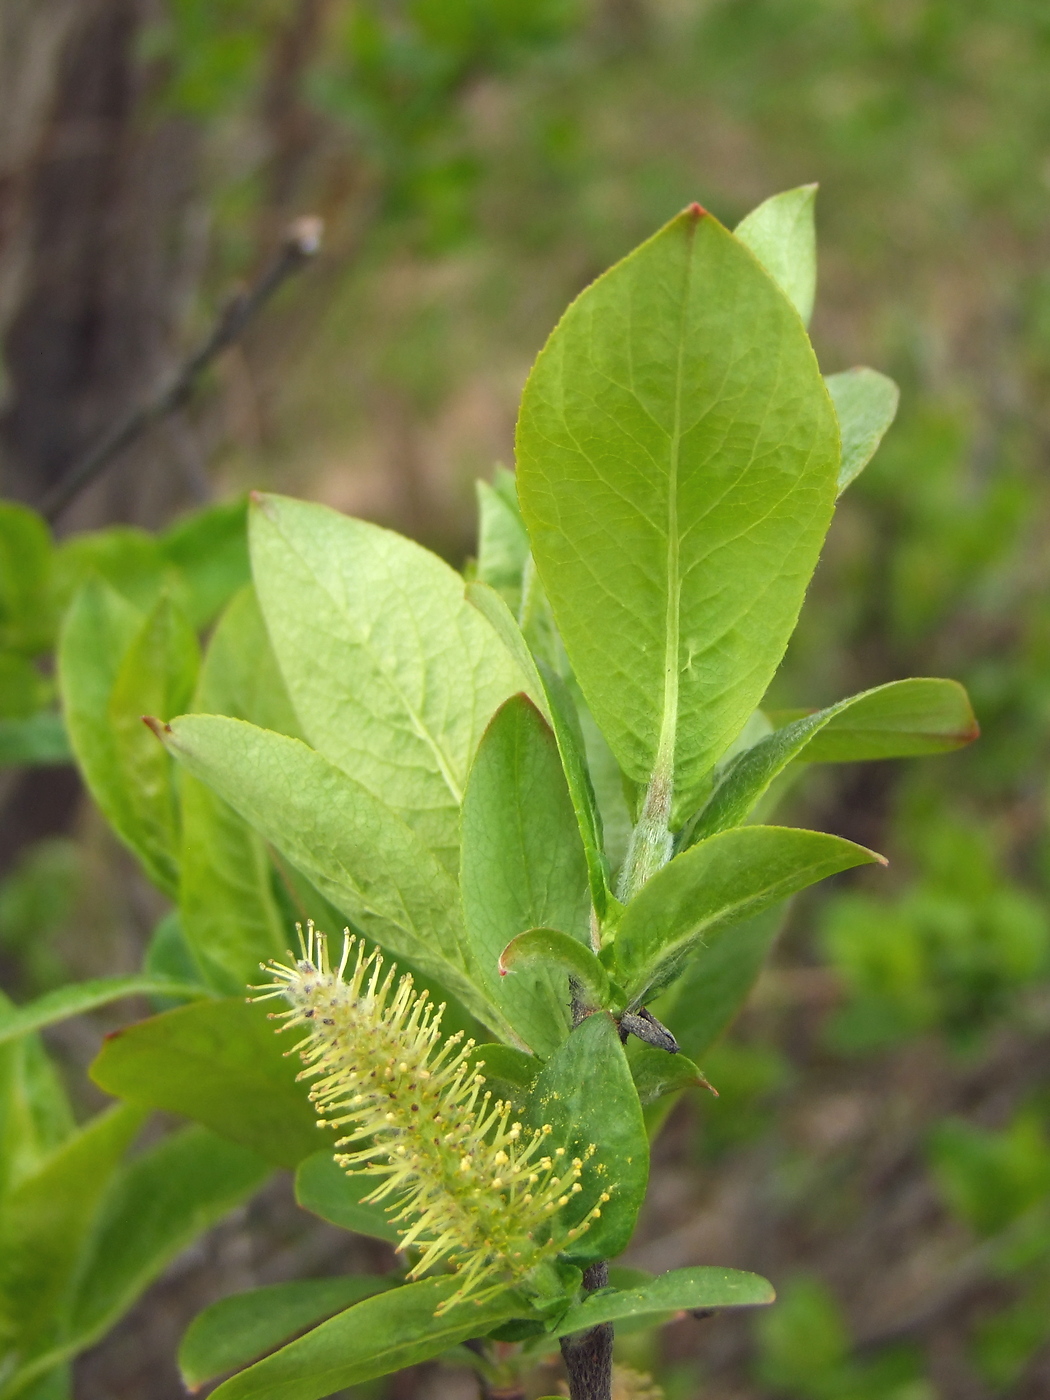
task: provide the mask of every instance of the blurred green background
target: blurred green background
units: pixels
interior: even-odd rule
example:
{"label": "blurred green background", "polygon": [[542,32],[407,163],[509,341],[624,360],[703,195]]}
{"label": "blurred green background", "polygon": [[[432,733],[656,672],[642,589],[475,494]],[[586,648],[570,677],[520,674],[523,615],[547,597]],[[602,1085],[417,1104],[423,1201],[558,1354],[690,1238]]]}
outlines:
{"label": "blurred green background", "polygon": [[[261,485],[308,496],[406,531],[461,564],[473,549],[473,480],[512,460],[515,407],[529,364],[569,298],[693,198],[731,225],[771,192],[817,180],[820,275],[813,338],[826,373],[868,362],[901,383],[902,411],[875,460],[844,498],[775,698],[783,706],[814,705],[907,674],[955,676],[969,687],[984,735],[970,751],[934,760],[827,770],[797,787],[785,819],[848,835],[888,854],[890,871],[843,877],[800,905],[741,1023],[703,1066],[722,1096],[678,1108],[657,1148],[652,1199],[628,1262],[656,1270],[712,1261],[766,1273],[783,1301],[761,1319],[694,1321],[621,1339],[623,1361],[676,1400],[795,1396],[802,1400],[1033,1400],[1050,1392],[1050,858],[1046,822],[1050,704],[1050,5],[1037,0],[0,0],[0,327],[4,348],[0,442],[4,494],[33,504],[110,422],[175,365],[212,322],[234,285],[259,273],[293,215],[322,214],[325,249],[217,363],[190,404],[123,457],[60,520],[59,533],[118,521],[158,528],[191,504]],[[64,769],[2,774],[0,958],[4,986],[20,1000],[69,978],[134,966],[159,907]],[[276,1198],[227,1226],[151,1291],[121,1329],[78,1365],[76,1397],[177,1394],[173,1341],[198,1307],[234,1287],[346,1264]],[[368,1392],[393,1398],[466,1396],[462,1375],[425,1368]],[[75,1079],[108,1022],[56,1033],[53,1045]],[[625,1371],[619,1400],[650,1393]]]}

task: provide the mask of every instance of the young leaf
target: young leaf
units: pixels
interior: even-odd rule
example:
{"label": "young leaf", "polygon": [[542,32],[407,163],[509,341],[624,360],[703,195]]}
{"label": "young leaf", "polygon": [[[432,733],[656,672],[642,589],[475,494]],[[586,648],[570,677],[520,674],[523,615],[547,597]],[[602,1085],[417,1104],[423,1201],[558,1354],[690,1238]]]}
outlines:
{"label": "young leaf", "polygon": [[482,1302],[467,1301],[435,1317],[435,1311],[458,1287],[455,1277],[430,1278],[381,1293],[354,1306],[222,1384],[213,1394],[215,1400],[319,1400],[335,1392],[431,1359],[468,1338],[484,1334],[507,1319],[528,1315],[528,1308],[507,1289]]}
{"label": "young leaf", "polygon": [[0,1008],[0,1045],[124,998],[135,996],[163,996],[196,999],[202,995],[202,988],[197,984],[145,973],[120,977],[92,979],[84,982],[60,987],[23,1006]]}
{"label": "young leaf", "polygon": [[100,1200],[118,1163],[145,1119],[146,1111],[126,1106],[117,1106],[97,1116],[58,1147],[33,1175],[26,1178],[0,1202],[0,1327],[6,1337],[13,1337],[23,1360],[53,1346],[60,1338],[62,1314],[81,1250],[99,1208]]}
{"label": "young leaf", "polygon": [[67,1354],[81,1350],[108,1330],[173,1258],[195,1238],[256,1191],[273,1169],[256,1155],[195,1125],[172,1133],[128,1163],[113,1181],[79,1272],[63,1350]]}
{"label": "young leaf", "polygon": [[108,1092],[132,1102],[180,1114],[197,1121],[276,1164],[290,1168],[325,1144],[304,1089],[296,1079],[298,1063],[283,1054],[286,1047],[274,1033],[274,1026],[261,1007],[233,999],[198,1003],[170,1011],[109,1035],[90,1069],[93,1080]]}
{"label": "young leaf", "polygon": [[776,1299],[774,1289],[768,1281],[755,1274],[737,1270],[708,1267],[695,1267],[671,1271],[635,1288],[601,1290],[586,1297],[568,1311],[558,1324],[557,1335],[562,1336],[604,1323],[631,1320],[670,1312],[689,1311],[768,1305]]}
{"label": "young leaf", "polygon": [[748,247],[792,303],[805,325],[810,323],[815,297],[817,268],[814,211],[817,184],[809,184],[774,195],[755,208],[735,229],[735,236]]}
{"label": "young leaf", "polygon": [[521,672],[525,682],[524,690],[548,723],[552,721],[547,706],[545,688],[534,658],[515,619],[503,597],[487,583],[481,580],[473,580],[466,585],[465,594],[467,601],[479,611],[492,627]]}
{"label": "young leaf", "polygon": [[319,889],[364,934],[436,978],[487,1025],[513,1038],[514,1031],[480,988],[485,985],[473,963],[458,916],[458,892],[452,878],[413,830],[373,795],[322,756],[299,741],[225,717],[190,715],[177,719],[161,733],[165,743],[192,775],[206,782]]}
{"label": "young leaf", "polygon": [[477,569],[478,580],[493,588],[516,615],[521,603],[522,579],[529,552],[528,538],[516,501],[513,475],[500,468],[496,469],[503,490],[480,480],[476,484],[479,514],[479,531]]}
{"label": "young leaf", "polygon": [[702,1072],[694,1062],[681,1053],[672,1055],[663,1050],[629,1041],[628,1061],[640,1102],[645,1109],[667,1095],[676,1094],[691,1088],[711,1088]]}
{"label": "young leaf", "polygon": [[[952,751],[976,740],[980,730],[964,687],[951,680],[916,678],[883,685],[840,704],[828,723],[814,734],[802,756],[806,762],[848,762],[907,757],[918,757]],[[795,721],[795,714],[772,714],[773,722]]]}
{"label": "young leaf", "polygon": [[815,761],[828,752],[845,761],[856,758],[884,758],[944,752],[960,747],[977,737],[977,726],[965,690],[953,680],[912,679],[892,682],[848,698],[822,710],[794,720],[739,754],[723,773],[717,787],[681,842],[684,848],[718,832],[741,824],[778,774],[794,759]]}
{"label": "young leaf", "polygon": [[516,975],[530,969],[557,968],[579,984],[591,1009],[607,1008],[611,1003],[612,991],[606,969],[590,949],[580,940],[550,928],[534,928],[519,935],[510,942],[500,955],[498,965],[501,976]]}
{"label": "young leaf", "polygon": [[178,1352],[178,1362],[184,1385],[193,1392],[206,1382],[245,1366],[303,1330],[360,1301],[392,1287],[400,1280],[380,1276],[356,1275],[303,1280],[260,1287],[221,1299],[196,1316],[184,1336]]}
{"label": "young leaf", "polygon": [[868,367],[857,367],[825,378],[825,382],[834,404],[839,422],[842,446],[842,457],[838,480],[839,494],[857,477],[874,455],[884,435],[895,419],[899,402],[899,389],[892,379]]}
{"label": "young leaf", "polygon": [[399,535],[317,505],[275,496],[257,497],[251,513],[250,537],[256,588],[278,660],[306,737],[321,753],[399,815],[452,873],[458,868],[458,813],[472,757],[488,720],[499,705],[522,686],[523,678],[490,626],[465,600],[463,579],[435,555]]}
{"label": "young leaf", "polygon": [[647,883],[625,911],[617,931],[615,946],[616,969],[631,1006],[642,1004],[678,976],[686,962],[699,945],[793,893],[835,873],[862,864],[883,861],[878,854],[835,836],[791,828],[750,826],[719,833],[675,858]]}
{"label": "young leaf", "polygon": [[589,911],[587,874],[573,807],[567,790],[554,735],[530,700],[520,695],[506,701],[488,726],[471,770],[462,810],[461,885],[465,925],[483,988],[532,1051],[546,1057],[566,1038],[570,1027],[568,980],[559,966],[532,966],[509,979],[502,976],[499,958],[508,943],[525,930],[542,926],[556,927],[579,940],[585,954]]}
{"label": "young leaf", "polygon": [[648,1181],[648,1142],[639,1102],[615,1021],[605,1012],[588,1015],[544,1067],[530,1092],[530,1116],[533,1127],[551,1126],[550,1150],[563,1147],[568,1158],[585,1158],[581,1181],[582,1191],[562,1210],[567,1223],[580,1221],[596,1206],[602,1212],[566,1253],[571,1262],[582,1264],[617,1256],[628,1245]]}
{"label": "young leaf", "polygon": [[804,328],[784,295],[737,239],[694,205],[596,282],[571,305],[538,358],[525,389],[518,429],[518,488],[535,560],[583,694],[627,777],[638,784],[673,775],[679,808],[688,811],[707,773],[755,709],[783,654],[832,513],[839,460],[838,424]]}
{"label": "young leaf", "polygon": [[388,1214],[379,1204],[364,1204],[362,1198],[370,1193],[379,1182],[365,1174],[349,1175],[335,1160],[331,1149],[307,1156],[297,1167],[295,1179],[295,1195],[297,1203],[304,1209],[335,1226],[397,1245],[399,1235]]}

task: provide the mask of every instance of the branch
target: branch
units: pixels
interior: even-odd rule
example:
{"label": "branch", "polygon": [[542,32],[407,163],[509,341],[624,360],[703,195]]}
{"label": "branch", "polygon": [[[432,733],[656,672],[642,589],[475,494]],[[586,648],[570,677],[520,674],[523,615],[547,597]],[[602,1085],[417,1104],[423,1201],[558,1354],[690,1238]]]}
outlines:
{"label": "branch", "polygon": [[302,217],[292,223],[273,262],[253,287],[231,299],[208,337],[153,397],[127,413],[47,494],[38,509],[52,524],[80,493],[149,428],[180,407],[189,399],[198,379],[218,355],[236,341],[281,285],[315,256],[320,247],[323,228],[320,218]]}

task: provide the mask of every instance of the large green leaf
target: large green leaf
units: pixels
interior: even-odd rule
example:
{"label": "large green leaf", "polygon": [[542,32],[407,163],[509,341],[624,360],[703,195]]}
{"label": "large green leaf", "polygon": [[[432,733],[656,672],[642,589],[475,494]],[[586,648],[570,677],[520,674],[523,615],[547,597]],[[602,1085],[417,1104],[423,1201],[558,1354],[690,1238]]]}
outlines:
{"label": "large green leaf", "polygon": [[260,1287],[221,1299],[194,1318],[179,1347],[178,1362],[184,1384],[192,1391],[223,1374],[245,1366],[295,1335],[361,1300],[393,1287],[399,1280],[395,1277],[352,1275],[303,1280]]}
{"label": "large green leaf", "polygon": [[258,497],[251,513],[251,550],[257,592],[278,660],[306,737],[323,754],[396,813],[453,874],[458,868],[459,809],[473,754],[490,717],[503,700],[523,686],[523,677],[487,622],[466,602],[463,579],[438,557],[401,536],[318,505],[275,496]]}
{"label": "large green leaf", "polygon": [[772,1284],[755,1274],[736,1270],[702,1266],[675,1270],[629,1289],[605,1289],[588,1296],[568,1311],[560,1321],[556,1330],[559,1337],[604,1323],[632,1320],[674,1312],[768,1305],[776,1299]]}
{"label": "large green leaf", "polygon": [[842,446],[842,456],[837,488],[840,493],[856,478],[872,458],[884,435],[895,419],[899,402],[899,389],[892,379],[868,367],[858,367],[826,377],[826,385],[834,403],[839,422]]}
{"label": "large green leaf", "polygon": [[735,229],[735,236],[748,247],[782,289],[807,326],[811,318],[815,297],[817,266],[814,209],[817,184],[809,184],[774,195],[755,208]]}
{"label": "large green leaf", "polygon": [[47,1026],[56,1024],[121,999],[134,996],[163,996],[195,999],[201,995],[201,987],[196,984],[145,973],[119,977],[92,979],[85,982],[62,986],[22,1006],[0,1008],[0,1044],[15,1040]]}
{"label": "large green leaf", "polygon": [[504,948],[518,934],[538,926],[555,928],[584,942],[588,936],[589,903],[586,864],[554,736],[530,700],[520,695],[506,701],[489,724],[472,767],[462,808],[461,887],[466,930],[483,988],[531,1050],[545,1057],[566,1038],[570,1027],[568,980],[561,968],[532,966],[509,978],[501,975],[499,960]]}
{"label": "large green leaf", "polygon": [[[628,1245],[648,1181],[648,1142],[640,1105],[615,1021],[604,1011],[586,1017],[544,1067],[529,1094],[529,1117],[534,1127],[551,1126],[550,1148],[564,1147],[568,1158],[585,1158],[580,1184],[582,1189],[560,1213],[570,1225],[579,1222],[597,1205],[602,1213],[565,1253],[578,1264],[615,1257]],[[604,1205],[599,1198],[607,1191],[611,1197]]]}
{"label": "large green leaf", "polygon": [[480,972],[475,968],[459,919],[457,886],[437,858],[396,814],[323,756],[296,740],[225,717],[191,715],[175,720],[164,735],[165,742],[192,775],[206,782],[314,883],[320,892],[363,932],[441,982],[487,1025],[512,1035],[509,1025],[483,992]]}
{"label": "large green leaf", "polygon": [[839,461],[838,424],[804,328],[786,297],[736,237],[694,205],[585,291],[568,310],[537,360],[525,390],[518,430],[518,489],[536,563],[584,696],[627,776],[637,783],[673,778],[680,808],[689,810],[707,772],[744,725],[782,658],[832,514]]}
{"label": "large green leaf", "polygon": [[845,761],[933,754],[957,749],[977,737],[977,725],[964,688],[951,680],[911,679],[889,683],[843,700],[820,711],[801,716],[742,752],[726,767],[714,792],[688,829],[684,846],[740,824],[777,776],[795,759]]}
{"label": "large green leaf", "polygon": [[628,906],[618,927],[615,945],[616,971],[632,1005],[642,1004],[677,977],[699,944],[827,876],[858,865],[883,860],[878,855],[843,838],[792,828],[754,826],[737,828],[713,836],[678,856],[654,876]]}
{"label": "large green leaf", "polygon": [[0,1201],[0,1334],[11,1340],[23,1360],[54,1346],[60,1338],[63,1311],[76,1266],[111,1177],[146,1116],[146,1110],[119,1105],[97,1116],[58,1147],[40,1167]]}
{"label": "large green leaf", "polygon": [[180,1114],[204,1124],[222,1136],[249,1149],[277,1165],[292,1167],[325,1144],[326,1139],[319,1130],[304,1086],[295,1079],[300,1066],[297,1057],[287,1057],[288,1041],[275,1035],[276,1025],[265,1014],[271,1003],[259,1006],[232,999],[197,1003],[164,1013],[109,1035],[91,1069],[92,1079],[108,1092],[132,1102]]}
{"label": "large green leaf", "polygon": [[396,1244],[400,1236],[387,1213],[379,1204],[367,1204],[362,1201],[378,1184],[375,1178],[363,1173],[348,1174],[336,1161],[331,1151],[316,1152],[301,1162],[296,1170],[295,1187],[296,1202],[304,1209],[341,1228]]}
{"label": "large green leaf", "polygon": [[347,1387],[429,1360],[470,1337],[482,1335],[506,1320],[526,1315],[526,1307],[509,1289],[479,1304],[471,1301],[455,1306],[436,1318],[434,1311],[456,1291],[458,1284],[454,1276],[422,1280],[372,1297],[345,1311],[269,1357],[227,1381],[212,1393],[216,1400],[319,1400]]}

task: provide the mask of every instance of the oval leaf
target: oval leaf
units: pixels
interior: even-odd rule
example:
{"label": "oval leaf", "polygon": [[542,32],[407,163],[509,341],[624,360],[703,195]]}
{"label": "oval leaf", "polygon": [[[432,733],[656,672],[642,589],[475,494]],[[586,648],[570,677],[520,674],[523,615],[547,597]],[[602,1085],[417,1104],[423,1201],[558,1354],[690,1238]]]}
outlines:
{"label": "oval leaf", "polygon": [[196,1316],[184,1336],[178,1352],[178,1362],[184,1383],[191,1391],[225,1373],[245,1366],[301,1331],[362,1300],[395,1286],[400,1280],[381,1276],[358,1275],[315,1279],[259,1287],[220,1300]]}
{"label": "oval leaf", "polygon": [[768,1305],[775,1301],[775,1291],[768,1281],[755,1274],[737,1270],[711,1267],[696,1267],[671,1271],[635,1288],[622,1290],[608,1289],[592,1294],[567,1312],[558,1325],[557,1334],[561,1336],[608,1322],[624,1321],[650,1315],[687,1311]]}
{"label": "oval leaf", "polygon": [[751,212],[735,229],[735,236],[746,245],[782,289],[807,326],[811,318],[815,299],[817,269],[814,212],[817,184],[808,184],[772,196]]}
{"label": "oval leaf", "polygon": [[899,389],[892,379],[868,367],[857,367],[825,378],[838,417],[842,444],[842,457],[838,480],[839,494],[858,476],[874,455],[884,435],[895,419],[899,402]]}
{"label": "oval leaf", "polygon": [[318,1400],[345,1388],[429,1360],[470,1337],[482,1335],[509,1318],[527,1316],[528,1309],[508,1290],[479,1304],[471,1301],[455,1306],[436,1318],[435,1311],[459,1286],[455,1278],[442,1277],[409,1284],[364,1300],[226,1382],[213,1392],[214,1400]]}
{"label": "oval leaf", "polygon": [[700,943],[829,875],[862,864],[885,861],[875,853],[836,836],[790,828],[751,826],[720,833],[678,856],[649,881],[627,907],[616,933],[615,956],[618,973],[631,1005],[640,1005],[676,978]]}
{"label": "oval leaf", "polygon": [[295,1199],[302,1208],[341,1228],[396,1244],[400,1237],[388,1214],[379,1205],[362,1202],[378,1183],[365,1173],[349,1175],[335,1160],[332,1152],[326,1150],[307,1157],[297,1168],[295,1182]]}
{"label": "oval leaf", "polygon": [[568,310],[537,360],[524,392],[518,428],[518,490],[538,570],[587,703],[629,779],[646,784],[656,768],[673,773],[678,805],[688,812],[706,774],[756,707],[784,652],[832,515],[839,462],[838,424],[805,331],[791,304],[746,248],[714,219],[694,205],[587,289]]}

